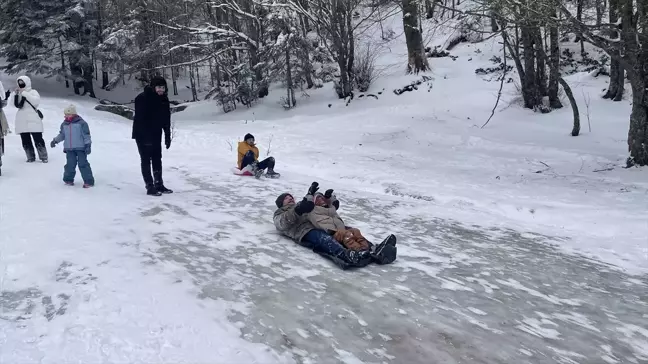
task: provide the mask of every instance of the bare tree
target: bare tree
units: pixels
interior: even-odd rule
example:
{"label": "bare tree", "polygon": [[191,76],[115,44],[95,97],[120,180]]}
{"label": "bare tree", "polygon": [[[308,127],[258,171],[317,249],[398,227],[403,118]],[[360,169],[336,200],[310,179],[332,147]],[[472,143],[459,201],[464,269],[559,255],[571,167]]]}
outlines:
{"label": "bare tree", "polygon": [[407,73],[413,73],[417,74],[422,71],[424,72],[429,70],[429,64],[424,51],[423,40],[419,23],[419,2],[416,0],[403,0],[402,4],[403,14],[403,23],[408,52],[408,58]]}
{"label": "bare tree", "polygon": [[[589,42],[599,47],[608,53],[612,59],[618,61],[628,75],[633,96],[632,108],[630,118],[630,125],[628,135],[628,148],[630,155],[627,161],[627,166],[639,165],[643,166],[648,165],[648,106],[645,101],[648,87],[648,73],[644,66],[648,61],[648,36],[646,32],[648,28],[648,12],[646,8],[646,4],[642,2],[635,9],[633,0],[618,0],[615,8],[619,9],[621,34],[619,41],[609,39],[593,32],[590,26],[578,20],[567,7],[561,5],[560,10],[574,29]],[[608,29],[616,24],[606,25]],[[610,10],[614,6],[610,4]]]}

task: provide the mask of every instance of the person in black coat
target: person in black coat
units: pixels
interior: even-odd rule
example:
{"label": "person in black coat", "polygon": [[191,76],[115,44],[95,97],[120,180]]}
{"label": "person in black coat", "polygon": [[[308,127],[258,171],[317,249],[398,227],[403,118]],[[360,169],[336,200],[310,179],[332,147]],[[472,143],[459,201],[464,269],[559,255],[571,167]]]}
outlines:
{"label": "person in black coat", "polygon": [[172,193],[173,191],[165,187],[162,178],[162,133],[164,132],[164,142],[167,150],[171,146],[171,115],[167,84],[164,78],[155,75],[151,80],[149,85],[135,99],[135,110],[132,137],[136,141],[141,160],[141,170],[148,195],[155,196]]}

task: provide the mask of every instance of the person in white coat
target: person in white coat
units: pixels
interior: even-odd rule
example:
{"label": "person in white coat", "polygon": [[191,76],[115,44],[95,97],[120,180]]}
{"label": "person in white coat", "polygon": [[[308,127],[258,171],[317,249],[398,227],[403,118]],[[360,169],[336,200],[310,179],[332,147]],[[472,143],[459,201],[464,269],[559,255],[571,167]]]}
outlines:
{"label": "person in white coat", "polygon": [[0,176],[1,174],[2,160],[2,156],[4,153],[4,137],[10,132],[5,113],[4,112],[4,108],[7,104],[5,98],[5,91],[2,82],[0,82]]}
{"label": "person in white coat", "polygon": [[[17,80],[18,88],[15,92],[14,101],[14,106],[18,109],[15,119],[15,132],[21,136],[22,144],[27,157],[27,162],[34,162],[36,158],[34,148],[34,144],[40,160],[44,163],[48,163],[48,155],[45,143],[43,139],[43,129],[42,114],[38,109],[40,101],[40,96],[38,92],[32,88],[31,79],[26,76],[20,76]],[[32,138],[34,143],[32,144]]]}

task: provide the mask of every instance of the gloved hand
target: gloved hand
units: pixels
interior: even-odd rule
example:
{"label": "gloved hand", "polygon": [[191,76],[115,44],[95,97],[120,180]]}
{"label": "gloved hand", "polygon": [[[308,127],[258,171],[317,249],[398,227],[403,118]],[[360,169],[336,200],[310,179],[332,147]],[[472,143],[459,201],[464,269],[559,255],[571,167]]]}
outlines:
{"label": "gloved hand", "polygon": [[165,134],[165,143],[166,149],[169,149],[171,145],[171,136],[169,134]]}
{"label": "gloved hand", "polygon": [[85,151],[87,155],[90,155],[91,153],[91,144],[86,144],[85,147]]}
{"label": "gloved hand", "polygon": [[313,182],[310,187],[308,191],[308,193],[309,195],[313,195],[319,190],[319,186],[318,182]]}
{"label": "gloved hand", "polygon": [[56,144],[57,144],[53,139],[50,144],[51,149],[52,148],[55,148]]}
{"label": "gloved hand", "polygon": [[333,189],[329,189],[325,192],[324,196],[326,199],[330,199],[332,196],[334,191]]}
{"label": "gloved hand", "polygon": [[305,213],[309,213],[314,210],[315,205],[313,202],[304,197],[302,201],[298,203],[295,207],[295,212],[297,215],[301,215]]}

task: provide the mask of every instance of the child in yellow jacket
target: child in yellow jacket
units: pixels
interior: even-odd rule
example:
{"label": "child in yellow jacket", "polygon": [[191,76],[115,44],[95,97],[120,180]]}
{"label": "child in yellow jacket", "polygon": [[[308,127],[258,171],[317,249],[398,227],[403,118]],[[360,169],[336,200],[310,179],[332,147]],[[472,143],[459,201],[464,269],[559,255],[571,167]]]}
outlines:
{"label": "child in yellow jacket", "polygon": [[239,170],[247,169],[254,174],[257,179],[261,177],[266,169],[267,169],[266,177],[273,178],[278,178],[280,175],[274,171],[275,161],[274,157],[269,157],[261,161],[258,160],[259,156],[259,149],[256,147],[254,135],[248,133],[244,137],[244,141],[238,143],[238,166]]}

